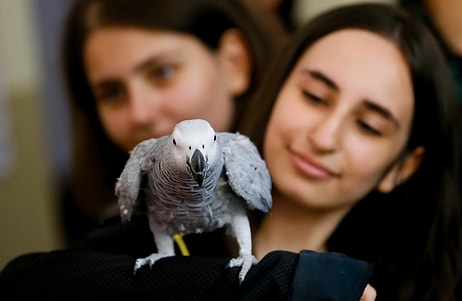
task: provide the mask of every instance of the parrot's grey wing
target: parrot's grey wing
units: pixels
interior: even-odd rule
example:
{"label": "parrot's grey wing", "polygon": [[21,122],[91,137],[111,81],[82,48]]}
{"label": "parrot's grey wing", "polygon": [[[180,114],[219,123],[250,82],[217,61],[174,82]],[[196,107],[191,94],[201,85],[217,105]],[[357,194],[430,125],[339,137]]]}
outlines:
{"label": "parrot's grey wing", "polygon": [[123,222],[129,220],[135,210],[139,205],[139,194],[144,175],[149,168],[150,161],[150,156],[155,145],[158,140],[153,138],[140,142],[130,153],[130,155],[120,176],[117,180],[115,187],[115,194],[117,198],[121,217]]}
{"label": "parrot's grey wing", "polygon": [[234,192],[246,200],[250,208],[260,210],[264,212],[268,212],[272,206],[271,187],[271,179],[265,162],[262,158],[258,150],[248,137],[237,133],[231,133],[223,132],[217,134],[217,139],[221,146],[224,159],[224,163],[229,184]]}

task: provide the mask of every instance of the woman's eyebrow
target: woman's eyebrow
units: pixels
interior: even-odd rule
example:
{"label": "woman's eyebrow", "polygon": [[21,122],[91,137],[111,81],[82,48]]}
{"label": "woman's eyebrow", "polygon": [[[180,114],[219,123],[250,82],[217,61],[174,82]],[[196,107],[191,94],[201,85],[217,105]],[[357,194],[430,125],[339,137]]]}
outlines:
{"label": "woman's eyebrow", "polygon": [[143,72],[148,69],[157,64],[162,58],[163,57],[155,56],[151,56],[142,61],[137,64],[133,70],[134,70],[134,73],[139,73]]}
{"label": "woman's eyebrow", "polygon": [[170,48],[164,50],[160,53],[153,54],[147,57],[143,60],[139,62],[133,69],[133,73],[138,73],[143,72],[151,68],[151,67],[166,61],[177,61],[183,59],[184,55],[184,51],[182,49],[174,48],[170,47]]}
{"label": "woman's eyebrow", "polygon": [[[162,57],[151,56],[138,63],[133,67],[131,68],[130,72],[133,73],[142,73],[144,72],[153,66],[155,66],[161,58]],[[118,83],[122,80],[117,76],[109,75],[111,76],[106,76],[93,80],[90,79],[91,86],[95,87],[108,85],[109,84]]]}
{"label": "woman's eyebrow", "polygon": [[382,116],[386,119],[391,121],[398,129],[400,128],[400,124],[398,120],[393,114],[390,110],[380,105],[376,102],[367,99],[363,101],[363,105],[369,109],[377,113]]}
{"label": "woman's eyebrow", "polygon": [[335,90],[335,91],[339,91],[339,88],[335,82],[327,76],[321,72],[317,70],[303,69],[302,72],[303,73],[308,75],[315,79],[316,79],[324,83],[329,87]]}

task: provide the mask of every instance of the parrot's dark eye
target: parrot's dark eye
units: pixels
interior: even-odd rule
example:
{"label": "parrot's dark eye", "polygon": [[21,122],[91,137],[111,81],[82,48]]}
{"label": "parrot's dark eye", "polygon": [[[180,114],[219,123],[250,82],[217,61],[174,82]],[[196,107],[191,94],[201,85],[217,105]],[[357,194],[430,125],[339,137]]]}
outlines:
{"label": "parrot's dark eye", "polygon": [[202,145],[202,148],[205,149],[205,147],[206,146]]}
{"label": "parrot's dark eye", "polygon": [[190,151],[192,149],[190,145],[189,148]]}
{"label": "parrot's dark eye", "polygon": [[176,146],[177,144],[175,139],[173,139],[173,145]]}
{"label": "parrot's dark eye", "polygon": [[214,141],[218,140],[217,139],[216,135],[214,135]]}

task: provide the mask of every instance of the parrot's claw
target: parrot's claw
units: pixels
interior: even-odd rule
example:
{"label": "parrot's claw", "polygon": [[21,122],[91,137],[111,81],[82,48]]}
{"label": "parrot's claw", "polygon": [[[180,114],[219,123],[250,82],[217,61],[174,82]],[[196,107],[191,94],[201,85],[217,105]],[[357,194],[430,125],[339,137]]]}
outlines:
{"label": "parrot's claw", "polygon": [[248,272],[252,266],[253,265],[257,263],[258,261],[256,257],[250,254],[251,255],[243,255],[236,258],[231,259],[227,266],[229,268],[237,267],[241,267],[241,269],[239,275],[239,283],[242,284]]}
{"label": "parrot's claw", "polygon": [[138,258],[135,263],[133,273],[135,275],[138,269],[145,265],[149,265],[150,269],[152,269],[152,267],[156,261],[162,258],[168,257],[172,256],[170,255],[155,253],[154,253],[144,258]]}

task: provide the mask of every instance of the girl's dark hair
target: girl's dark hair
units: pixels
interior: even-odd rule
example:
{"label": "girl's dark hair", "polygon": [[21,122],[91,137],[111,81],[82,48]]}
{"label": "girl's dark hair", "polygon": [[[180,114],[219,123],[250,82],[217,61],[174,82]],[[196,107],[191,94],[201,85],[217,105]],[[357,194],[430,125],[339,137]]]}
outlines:
{"label": "girl's dark hair", "polygon": [[377,271],[374,283],[378,292],[378,300],[413,300],[453,300],[457,282],[461,279],[462,255],[460,172],[462,150],[460,142],[462,132],[456,93],[449,71],[437,43],[429,31],[400,8],[384,4],[357,4],[335,8],[314,18],[298,31],[276,61],[263,84],[259,95],[249,107],[249,115],[243,118],[239,130],[250,137],[261,149],[266,126],[279,91],[301,55],[314,43],[330,33],[344,29],[361,29],[380,35],[393,43],[402,53],[409,67],[413,83],[415,108],[411,134],[403,151],[409,151],[419,146],[424,146],[425,154],[421,165],[413,177],[390,193],[384,195],[374,191],[364,199],[360,201],[340,225],[328,243],[329,250],[342,252],[358,258],[375,262]]}
{"label": "girl's dark hair", "polygon": [[243,35],[252,57],[251,76],[248,89],[236,99],[235,121],[238,122],[248,101],[252,97],[268,63],[276,52],[285,36],[281,25],[277,20],[252,5],[235,0],[76,0],[72,7],[66,20],[62,43],[62,56],[65,79],[71,103],[73,138],[71,178],[73,196],[85,211],[93,211],[94,215],[98,215],[104,207],[115,202],[113,190],[115,181],[119,175],[127,159],[127,154],[112,143],[104,132],[97,113],[96,106],[85,72],[83,58],[83,49],[88,36],[95,30],[105,27],[123,26],[153,31],[169,31],[193,35],[212,51],[217,49],[222,34],[229,28],[238,29]]}

